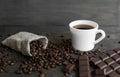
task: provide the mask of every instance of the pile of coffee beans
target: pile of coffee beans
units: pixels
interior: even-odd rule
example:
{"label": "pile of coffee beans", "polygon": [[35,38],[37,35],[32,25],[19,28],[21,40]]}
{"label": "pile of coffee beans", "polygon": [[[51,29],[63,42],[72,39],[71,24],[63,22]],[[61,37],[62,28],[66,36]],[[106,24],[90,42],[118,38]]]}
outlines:
{"label": "pile of coffee beans", "polygon": [[7,71],[7,66],[14,65],[17,61],[17,59],[13,57],[9,58],[10,57],[12,53],[8,51],[12,51],[14,50],[10,49],[7,47],[1,44],[0,45],[0,73],[6,71]]}
{"label": "pile of coffee beans", "polygon": [[35,41],[34,41],[30,43],[30,51],[32,55],[32,57],[30,57],[21,64],[19,68],[16,72],[16,73],[20,74],[22,73],[31,74],[31,72],[35,71],[42,72],[41,68],[42,70],[42,68],[46,69],[55,68],[57,66],[63,65],[66,60],[72,63],[75,63],[77,61],[77,57],[74,57],[73,54],[78,54],[79,56],[80,52],[78,51],[73,50],[73,47],[72,49],[71,45],[69,41],[71,40],[62,41],[61,43],[50,42],[48,45],[47,49],[44,50],[43,47],[43,45],[41,41],[39,40]]}

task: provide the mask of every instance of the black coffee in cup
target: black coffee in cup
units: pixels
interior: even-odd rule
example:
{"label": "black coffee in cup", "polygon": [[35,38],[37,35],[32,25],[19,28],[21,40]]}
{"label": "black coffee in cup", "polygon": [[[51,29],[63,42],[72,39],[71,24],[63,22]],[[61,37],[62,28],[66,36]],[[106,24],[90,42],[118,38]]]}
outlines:
{"label": "black coffee in cup", "polygon": [[74,28],[79,29],[93,29],[94,27],[90,25],[84,24],[81,24],[74,26]]}

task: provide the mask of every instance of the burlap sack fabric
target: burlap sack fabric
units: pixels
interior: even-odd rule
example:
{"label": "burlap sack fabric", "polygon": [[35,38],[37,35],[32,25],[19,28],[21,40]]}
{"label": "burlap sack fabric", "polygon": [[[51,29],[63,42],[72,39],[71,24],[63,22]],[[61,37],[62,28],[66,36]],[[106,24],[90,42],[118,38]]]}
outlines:
{"label": "burlap sack fabric", "polygon": [[43,48],[46,49],[46,48],[48,44],[48,40],[46,36],[42,36],[27,32],[21,32],[17,33],[13,35],[9,36],[9,37],[2,41],[2,44],[7,46],[10,47],[10,48],[20,52],[25,55],[32,56],[32,54],[30,52],[30,42],[33,41],[42,39]]}

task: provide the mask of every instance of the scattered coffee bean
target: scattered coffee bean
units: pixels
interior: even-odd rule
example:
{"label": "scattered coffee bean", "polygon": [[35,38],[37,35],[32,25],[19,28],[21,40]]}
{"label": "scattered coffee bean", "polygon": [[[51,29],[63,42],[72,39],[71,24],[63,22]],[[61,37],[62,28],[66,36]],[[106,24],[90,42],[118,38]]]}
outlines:
{"label": "scattered coffee bean", "polygon": [[110,38],[110,35],[107,35],[107,38]]}
{"label": "scattered coffee bean", "polygon": [[44,73],[40,73],[39,76],[40,77],[45,77],[45,74]]}
{"label": "scattered coffee bean", "polygon": [[0,71],[1,72],[5,71],[1,68]]}
{"label": "scattered coffee bean", "polygon": [[100,47],[103,47],[103,44],[100,44]]}
{"label": "scattered coffee bean", "polygon": [[0,35],[0,38],[2,38],[2,35]]}
{"label": "scattered coffee bean", "polygon": [[59,36],[63,38],[65,36],[61,35]]}
{"label": "scattered coffee bean", "polygon": [[118,44],[120,44],[120,41],[118,41]]}
{"label": "scattered coffee bean", "polygon": [[22,74],[22,70],[16,70],[15,73],[18,74]]}

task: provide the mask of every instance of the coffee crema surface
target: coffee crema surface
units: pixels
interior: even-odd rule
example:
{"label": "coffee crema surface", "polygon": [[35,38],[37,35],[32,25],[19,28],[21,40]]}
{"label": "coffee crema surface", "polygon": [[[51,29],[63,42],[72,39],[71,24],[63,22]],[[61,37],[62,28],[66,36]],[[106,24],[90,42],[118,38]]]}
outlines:
{"label": "coffee crema surface", "polygon": [[93,29],[94,27],[90,25],[84,24],[79,24],[75,26],[74,27],[74,28],[79,29]]}

